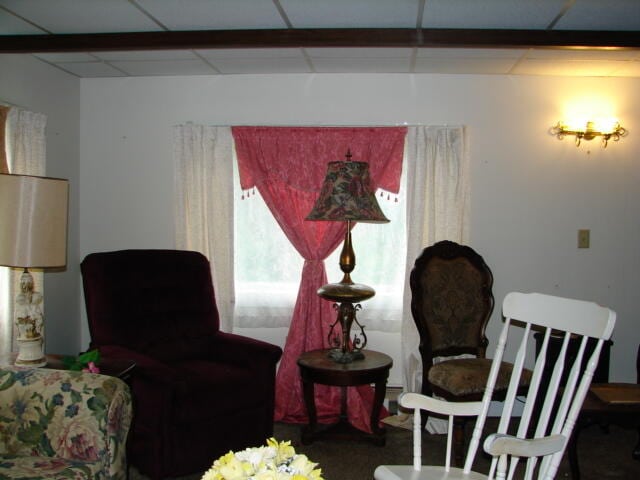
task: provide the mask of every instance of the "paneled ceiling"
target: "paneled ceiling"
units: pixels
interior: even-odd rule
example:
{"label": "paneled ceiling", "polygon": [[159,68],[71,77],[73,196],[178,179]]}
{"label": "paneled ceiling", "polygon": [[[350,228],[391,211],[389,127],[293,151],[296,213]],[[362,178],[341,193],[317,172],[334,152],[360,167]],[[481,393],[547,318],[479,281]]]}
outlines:
{"label": "paneled ceiling", "polygon": [[640,0],[0,0],[0,53],[33,55],[40,60],[79,77],[312,73],[397,73],[551,75],[640,77]]}

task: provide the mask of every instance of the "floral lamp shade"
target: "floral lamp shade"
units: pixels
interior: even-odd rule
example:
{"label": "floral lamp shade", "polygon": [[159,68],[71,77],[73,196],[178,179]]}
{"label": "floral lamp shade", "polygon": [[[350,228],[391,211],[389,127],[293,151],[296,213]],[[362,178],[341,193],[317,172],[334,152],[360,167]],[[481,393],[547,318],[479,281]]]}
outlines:
{"label": "floral lamp shade", "polygon": [[365,162],[351,161],[337,161],[329,163],[320,195],[312,210],[305,220],[346,221],[354,221],[370,223],[385,223],[389,222],[381,210],[370,185],[369,165]]}

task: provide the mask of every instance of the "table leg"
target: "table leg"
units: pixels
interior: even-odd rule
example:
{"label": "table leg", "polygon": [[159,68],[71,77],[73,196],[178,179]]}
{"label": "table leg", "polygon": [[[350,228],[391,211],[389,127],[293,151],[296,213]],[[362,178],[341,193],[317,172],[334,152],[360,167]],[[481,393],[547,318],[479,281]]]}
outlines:
{"label": "table leg", "polygon": [[380,426],[380,414],[386,393],[386,386],[387,380],[386,377],[375,383],[375,392],[370,421],[371,428],[374,436],[374,443],[382,447],[385,443],[385,428]]}
{"label": "table leg", "polygon": [[348,417],[347,404],[348,398],[347,387],[342,385],[341,390],[341,405],[340,416],[339,418],[341,422],[349,423],[348,422]]}
{"label": "table leg", "polygon": [[303,430],[301,439],[303,444],[309,444],[313,442],[317,426],[317,413],[315,404],[314,385],[313,381],[303,381],[303,391],[305,404],[309,421],[308,425]]}

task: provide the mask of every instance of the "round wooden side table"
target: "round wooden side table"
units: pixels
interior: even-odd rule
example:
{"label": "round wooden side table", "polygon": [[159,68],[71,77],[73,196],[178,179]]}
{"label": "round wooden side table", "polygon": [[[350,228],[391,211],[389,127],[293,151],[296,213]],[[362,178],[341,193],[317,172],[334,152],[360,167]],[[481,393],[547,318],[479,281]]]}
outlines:
{"label": "round wooden side table", "polygon": [[[297,361],[303,385],[304,399],[310,423],[302,431],[302,444],[308,444],[319,438],[353,439],[358,438],[368,439],[376,445],[383,446],[385,442],[385,429],[379,426],[379,418],[386,392],[386,384],[390,369],[393,364],[392,358],[384,353],[368,350],[363,350],[364,358],[356,360],[350,363],[338,363],[329,358],[329,349],[311,351],[303,353]],[[368,433],[355,428],[348,422],[347,409],[347,386],[375,384],[375,392],[370,421],[372,433]],[[341,387],[341,408],[339,421],[335,424],[325,428],[319,428],[317,421],[317,414],[314,396],[314,387],[315,383]]]}

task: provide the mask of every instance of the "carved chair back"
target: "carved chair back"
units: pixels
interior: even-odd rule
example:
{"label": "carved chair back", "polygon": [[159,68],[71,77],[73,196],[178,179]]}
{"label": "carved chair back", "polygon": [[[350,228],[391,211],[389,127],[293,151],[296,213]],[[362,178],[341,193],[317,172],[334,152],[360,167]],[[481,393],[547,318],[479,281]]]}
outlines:
{"label": "carved chair back", "polygon": [[424,249],[417,259],[410,276],[410,284],[412,296],[411,307],[413,317],[420,336],[420,350],[423,360],[424,378],[435,357],[468,354],[483,358],[488,342],[484,332],[494,306],[494,298],[492,293],[493,277],[492,273],[482,257],[470,247],[450,241],[442,241]]}

